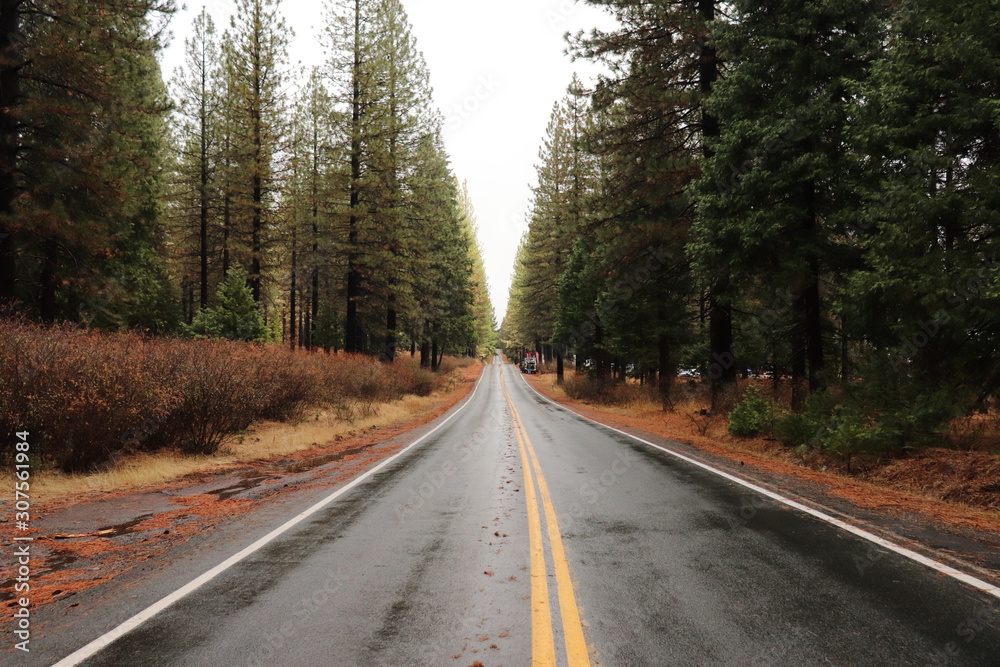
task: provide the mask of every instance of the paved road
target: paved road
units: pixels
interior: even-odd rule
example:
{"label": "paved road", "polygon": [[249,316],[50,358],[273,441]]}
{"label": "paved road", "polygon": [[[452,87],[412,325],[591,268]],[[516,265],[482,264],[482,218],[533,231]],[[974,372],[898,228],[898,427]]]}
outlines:
{"label": "paved road", "polygon": [[213,667],[236,665],[404,665],[514,667],[533,665],[1000,665],[999,599],[698,467],[574,416],[535,394],[512,366],[489,365],[472,398],[439,429],[368,479],[83,661],[88,666],[174,665]]}

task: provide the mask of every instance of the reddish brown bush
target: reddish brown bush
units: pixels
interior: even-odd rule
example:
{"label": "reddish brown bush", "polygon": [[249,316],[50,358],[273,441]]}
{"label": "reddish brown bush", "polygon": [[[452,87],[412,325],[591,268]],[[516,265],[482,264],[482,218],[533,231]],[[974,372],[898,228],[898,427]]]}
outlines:
{"label": "reddish brown bush", "polygon": [[397,399],[406,394],[429,394],[440,378],[407,360],[390,366],[361,355],[330,356],[321,353],[293,352],[283,346],[214,341],[152,339],[129,333],[107,334],[71,327],[45,328],[17,321],[0,321],[0,436],[12,443],[15,431],[30,430],[35,453],[67,472],[95,468],[131,451],[173,448],[196,454],[213,454],[228,436],[244,430],[260,419],[285,420],[295,417],[311,406],[330,406],[345,420],[370,414],[378,403]]}
{"label": "reddish brown bush", "polygon": [[603,384],[585,374],[567,373],[562,386],[569,399],[580,400],[602,405],[629,405],[645,401],[653,401],[658,400],[655,388],[634,383],[625,383],[617,381],[610,381]]}

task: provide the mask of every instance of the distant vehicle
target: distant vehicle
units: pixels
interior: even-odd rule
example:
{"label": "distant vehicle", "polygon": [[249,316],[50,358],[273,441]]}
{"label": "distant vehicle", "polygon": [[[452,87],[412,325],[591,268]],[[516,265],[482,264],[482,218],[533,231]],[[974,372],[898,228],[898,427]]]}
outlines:
{"label": "distant vehicle", "polygon": [[521,365],[521,372],[528,374],[536,374],[538,371],[538,352],[528,352]]}
{"label": "distant vehicle", "polygon": [[677,378],[688,379],[699,379],[701,375],[697,369],[693,368],[679,368],[677,374]]}

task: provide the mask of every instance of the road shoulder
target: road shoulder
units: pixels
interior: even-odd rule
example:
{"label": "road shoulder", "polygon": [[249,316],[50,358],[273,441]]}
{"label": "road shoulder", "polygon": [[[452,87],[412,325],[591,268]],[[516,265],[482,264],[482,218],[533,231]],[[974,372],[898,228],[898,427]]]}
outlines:
{"label": "road shoulder", "polygon": [[615,413],[558,395],[554,388],[552,375],[522,375],[529,385],[547,398],[585,417],[662,446],[837,517],[872,533],[994,584],[1000,584],[1000,513],[887,489],[828,471],[817,470],[768,457],[754,451],[739,451],[725,443],[677,432],[647,419],[634,418],[619,411]]}
{"label": "road shoulder", "polygon": [[[352,480],[404,448],[413,438],[468,397],[485,367],[478,365],[467,368],[463,378],[453,390],[441,394],[431,409],[417,418],[374,429],[360,429],[355,436],[319,445],[292,456],[227,467],[217,471],[190,476],[168,484],[78,499],[66,498],[39,507],[33,523],[31,610],[43,621],[71,621],[89,602],[119,595],[122,588],[137,589],[164,565],[182,560],[194,563],[233,536],[249,535]],[[12,598],[13,587],[4,582],[0,587],[3,605],[17,604]],[[13,524],[0,524],[0,540],[11,545]]]}

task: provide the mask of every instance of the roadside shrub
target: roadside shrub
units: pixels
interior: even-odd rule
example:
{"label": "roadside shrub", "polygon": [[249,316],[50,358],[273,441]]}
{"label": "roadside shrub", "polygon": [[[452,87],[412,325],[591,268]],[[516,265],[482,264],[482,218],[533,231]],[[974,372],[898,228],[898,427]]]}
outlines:
{"label": "roadside shrub", "polygon": [[881,456],[909,449],[926,447],[935,444],[939,438],[938,433],[955,415],[961,401],[956,401],[954,394],[946,389],[924,389],[903,377],[891,377],[891,387],[876,380],[860,385],[847,385],[835,394],[829,391],[818,392],[808,399],[801,413],[786,416],[775,426],[776,437],[784,444],[795,447],[809,447],[824,450],[843,458],[849,466],[853,456]]}
{"label": "roadside shrub", "polygon": [[728,429],[731,434],[740,437],[752,437],[771,432],[779,412],[778,406],[757,387],[749,386],[745,392],[743,398],[735,407],[728,417],[729,421]]}
{"label": "roadside shrub", "polygon": [[203,337],[241,341],[263,341],[268,339],[270,333],[266,325],[258,304],[254,302],[252,293],[247,284],[247,273],[242,270],[231,270],[216,292],[217,306],[201,309],[195,317],[190,328],[192,334]]}
{"label": "roadside shrub", "polygon": [[[0,436],[11,442],[16,431],[30,431],[33,449],[43,461],[69,472],[90,470],[114,462],[124,455],[170,448],[197,455],[214,454],[227,438],[246,429],[259,420],[286,420],[298,417],[310,406],[328,406],[341,418],[352,420],[375,411],[377,405],[410,394],[427,395],[447,380],[447,374],[434,374],[405,359],[389,366],[369,357],[292,351],[283,346],[218,340],[153,339],[130,333],[103,333],[72,326],[44,327],[17,320],[0,320]],[[449,360],[450,368],[459,368],[465,362]],[[9,448],[4,448],[0,457],[10,457]]]}
{"label": "roadside shrub", "polygon": [[574,400],[580,400],[606,406],[630,406],[642,403],[655,402],[659,400],[655,387],[637,384],[633,382],[611,381],[602,383],[594,378],[582,373],[568,373],[565,377],[562,387],[567,396]]}
{"label": "roadside shrub", "polygon": [[[395,372],[393,376],[395,381],[398,385],[394,390],[400,397],[407,394],[426,396],[432,393],[438,384],[439,376],[428,369],[420,367],[419,362],[415,360],[401,360],[395,362]],[[442,373],[451,371],[438,371]],[[444,359],[448,362],[449,358]]]}
{"label": "roadside shrub", "polygon": [[789,413],[777,421],[774,430],[775,436],[779,442],[791,447],[809,446],[821,447],[826,437],[827,430],[832,424],[831,418],[838,401],[830,392],[823,391],[814,393],[808,397],[801,413]]}
{"label": "roadside shrub", "polygon": [[59,327],[43,330],[24,324],[5,324],[0,332],[0,371],[4,387],[0,401],[3,408],[3,431],[29,430],[36,453],[67,471],[80,470],[105,462],[117,452],[133,445],[134,435],[142,430],[149,417],[171,408],[174,401],[173,388],[158,381],[163,369],[163,359],[148,353],[149,342],[141,337],[125,334],[102,335],[71,327]]}

